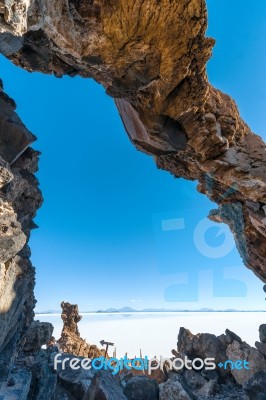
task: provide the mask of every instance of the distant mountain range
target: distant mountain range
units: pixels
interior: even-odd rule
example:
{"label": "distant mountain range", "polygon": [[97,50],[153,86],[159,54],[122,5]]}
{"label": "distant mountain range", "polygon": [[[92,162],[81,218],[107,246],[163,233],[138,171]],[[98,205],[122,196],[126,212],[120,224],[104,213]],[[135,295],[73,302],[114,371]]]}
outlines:
{"label": "distant mountain range", "polygon": [[98,310],[97,313],[126,313],[130,312],[134,313],[143,312],[191,312],[260,312],[264,310],[241,310],[231,309],[217,310],[210,308],[204,308],[192,310],[186,309],[169,309],[159,308],[161,309],[153,308],[148,308],[140,310],[133,309],[132,307],[124,307],[119,309],[111,308],[104,310]]}
{"label": "distant mountain range", "polygon": [[[119,309],[113,308],[109,308],[105,310],[89,311],[80,311],[81,315],[83,313],[135,313],[148,312],[152,313],[169,312],[266,312],[263,310],[243,310],[231,309],[217,310],[210,308],[204,308],[192,310],[186,309],[170,309],[158,308],[160,309],[154,308],[148,308],[140,310],[133,309],[132,307],[124,306],[126,307],[118,308]],[[59,314],[62,312],[59,310],[47,310],[49,311],[36,312],[36,315],[41,314]]]}

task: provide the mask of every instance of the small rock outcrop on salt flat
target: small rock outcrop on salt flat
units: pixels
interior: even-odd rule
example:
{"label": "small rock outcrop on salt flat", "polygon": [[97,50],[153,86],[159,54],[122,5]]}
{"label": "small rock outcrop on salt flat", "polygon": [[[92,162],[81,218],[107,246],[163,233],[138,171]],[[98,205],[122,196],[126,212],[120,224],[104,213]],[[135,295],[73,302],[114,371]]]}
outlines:
{"label": "small rock outcrop on salt flat", "polygon": [[92,345],[88,344],[85,340],[81,338],[79,333],[78,324],[83,317],[79,314],[78,305],[73,305],[67,302],[62,302],[61,305],[62,309],[62,313],[61,317],[63,321],[63,327],[60,338],[58,342],[60,349],[63,353],[69,353],[74,355],[92,358],[100,357],[104,355],[104,351],[100,350],[96,345]]}

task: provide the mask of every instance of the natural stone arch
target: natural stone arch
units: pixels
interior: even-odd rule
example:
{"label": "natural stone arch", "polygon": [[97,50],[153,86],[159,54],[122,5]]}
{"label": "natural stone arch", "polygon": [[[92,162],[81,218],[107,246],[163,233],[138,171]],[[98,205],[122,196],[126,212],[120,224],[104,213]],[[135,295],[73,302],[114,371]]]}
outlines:
{"label": "natural stone arch", "polygon": [[[205,65],[210,57],[214,39],[206,38],[207,14],[204,0],[184,0],[177,2],[169,0],[100,0],[96,1],[48,0],[6,0],[0,3],[0,50],[17,65],[30,71],[39,71],[60,76],[66,74],[93,78],[105,87],[107,93],[116,99],[117,106],[131,141],[140,150],[153,156],[158,167],[169,171],[176,176],[199,181],[198,189],[218,204],[219,209],[210,213],[210,219],[228,224],[234,235],[238,249],[246,266],[266,283],[265,205],[266,201],[266,154],[264,142],[248,128],[241,118],[233,100],[208,84]],[[7,299],[13,293],[14,298],[1,316],[4,322],[0,337],[0,351],[12,339],[16,340],[15,327],[20,326],[23,333],[33,318],[34,298],[33,294],[34,272],[29,260],[29,250],[25,244],[32,228],[34,215],[41,202],[37,179],[33,175],[36,170],[38,154],[28,147],[34,139],[14,113],[14,103],[1,91],[2,106],[8,110],[1,120],[4,135],[16,126],[19,140],[7,148],[12,150],[10,155],[5,151],[1,152],[2,212],[6,223],[1,235],[3,256],[7,254],[7,247],[12,250],[7,258],[2,259],[2,277],[13,271],[13,287],[6,286],[3,278],[0,289]],[[20,292],[16,275],[20,271],[30,290]],[[31,202],[31,210],[21,206],[26,199]],[[16,121],[14,125],[10,125],[10,120]]]}

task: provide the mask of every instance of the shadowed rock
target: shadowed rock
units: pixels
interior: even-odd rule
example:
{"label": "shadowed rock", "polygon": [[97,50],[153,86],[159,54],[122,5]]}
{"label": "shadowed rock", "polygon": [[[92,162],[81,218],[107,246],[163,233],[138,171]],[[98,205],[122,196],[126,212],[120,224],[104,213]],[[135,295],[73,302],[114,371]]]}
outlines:
{"label": "shadowed rock", "polygon": [[0,87],[0,156],[6,161],[11,164],[37,139],[34,135],[29,132],[20,119],[14,111],[16,107],[15,103],[3,92]]}
{"label": "shadowed rock", "polygon": [[21,370],[12,375],[7,382],[3,384],[0,388],[0,399],[3,400],[28,400],[28,396],[30,388],[31,380],[31,373],[25,370]]}
{"label": "shadowed rock", "polygon": [[54,329],[52,325],[53,324],[38,321],[34,321],[29,328],[26,334],[24,339],[25,341],[23,347],[23,351],[26,352],[30,352],[39,351],[43,345],[47,345],[51,339],[52,334]]}
{"label": "shadowed rock", "polygon": [[[113,375],[110,370],[105,371],[105,370],[96,371],[92,369],[86,370],[81,368],[75,370],[70,368],[69,363],[67,361],[63,370],[62,368],[62,364],[58,366],[57,374],[60,385],[72,395],[75,400],[126,400],[121,387],[119,375]],[[74,357],[70,354],[63,354],[60,360],[70,360]],[[81,361],[83,357],[79,357]]]}
{"label": "shadowed rock", "polygon": [[260,340],[262,343],[266,343],[266,324],[262,324],[261,326],[260,324],[259,331]]}
{"label": "shadowed rock", "polygon": [[244,389],[246,394],[246,400],[265,400],[266,398],[266,372],[257,372],[251,379],[251,380],[244,385]]}
{"label": "shadowed rock", "polygon": [[130,400],[158,400],[159,398],[159,387],[157,382],[153,379],[149,379],[148,377],[144,376],[139,376],[137,377],[133,377],[128,380],[124,389],[124,393],[127,399]]}
{"label": "shadowed rock", "polygon": [[95,373],[94,377],[88,390],[83,399],[84,400],[125,400],[128,398],[123,394],[122,388],[120,384],[120,378],[111,374],[111,373],[107,371],[102,370]]}
{"label": "shadowed rock", "polygon": [[197,397],[188,388],[184,388],[184,387],[178,379],[174,380],[176,381],[167,381],[167,382],[160,385],[159,399],[162,400],[197,400]]}
{"label": "shadowed rock", "polygon": [[266,343],[257,342],[256,340],[255,344],[256,348],[266,357]]}

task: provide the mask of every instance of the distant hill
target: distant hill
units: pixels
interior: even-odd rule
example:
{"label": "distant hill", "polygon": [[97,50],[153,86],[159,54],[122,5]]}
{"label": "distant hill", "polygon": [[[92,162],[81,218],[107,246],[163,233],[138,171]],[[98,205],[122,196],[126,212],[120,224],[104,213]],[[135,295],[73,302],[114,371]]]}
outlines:
{"label": "distant hill", "polygon": [[115,313],[136,312],[141,312],[138,310],[136,310],[131,307],[124,306],[124,307],[119,309],[109,308],[106,310],[99,310],[96,312],[101,313]]}
{"label": "distant hill", "polygon": [[62,311],[60,310],[48,310],[44,311],[36,311],[35,313],[36,315],[41,314],[61,314]]}
{"label": "distant hill", "polygon": [[125,306],[125,307],[117,309],[113,308],[111,308],[104,310],[99,310],[96,312],[101,313],[126,313],[130,312],[134,313],[143,312],[152,312],[150,313],[157,312],[255,312],[264,311],[262,310],[241,310],[231,309],[217,310],[210,308],[204,308],[192,310],[184,309],[170,309],[158,308],[160,309],[154,308],[146,308],[141,310],[137,310],[130,307]]}
{"label": "distant hill", "polygon": [[[140,313],[142,312],[151,313],[184,312],[266,312],[263,310],[244,310],[230,309],[218,310],[210,308],[204,308],[192,310],[186,309],[175,309],[153,308],[146,308],[141,310],[137,310],[133,308],[128,306],[124,306],[124,307],[116,309],[117,308],[109,308],[105,310],[91,311],[80,311],[81,314],[90,313],[96,313],[94,312],[101,313]],[[35,313],[36,315],[45,314],[61,314],[61,310],[48,310],[46,311],[38,311]]]}

